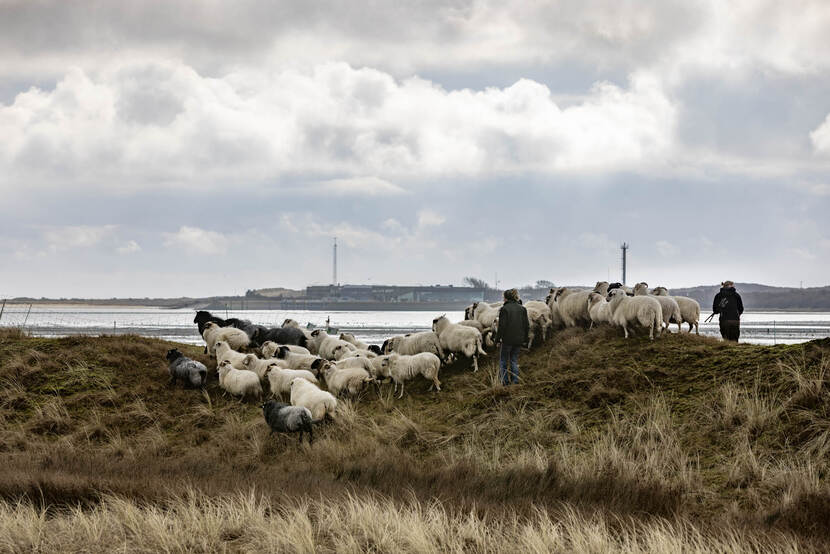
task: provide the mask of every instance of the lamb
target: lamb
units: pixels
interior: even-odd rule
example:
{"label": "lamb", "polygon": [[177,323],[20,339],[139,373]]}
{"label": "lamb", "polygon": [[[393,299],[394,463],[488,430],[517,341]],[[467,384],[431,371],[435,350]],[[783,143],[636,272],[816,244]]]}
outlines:
{"label": "lamb", "polygon": [[393,353],[387,357],[383,364],[388,374],[392,379],[394,383],[393,395],[400,383],[401,389],[399,398],[403,398],[405,381],[419,374],[432,381],[430,388],[431,391],[434,387],[437,391],[441,390],[438,375],[440,369],[441,363],[440,359],[435,355],[431,353],[422,353],[411,356],[403,356]]}
{"label": "lamb", "polygon": [[591,291],[586,291],[562,287],[557,289],[554,295],[554,300],[557,304],[558,312],[563,322],[565,327],[586,326],[590,324],[590,318],[588,312],[588,297]]}
{"label": "lamb", "polygon": [[230,394],[244,398],[248,396],[252,396],[258,399],[262,399],[262,389],[259,378],[256,374],[250,371],[235,369],[229,360],[223,360],[218,367],[219,381],[220,387]]}
{"label": "lamb", "polygon": [[303,433],[307,432],[309,436],[309,445],[313,444],[312,416],[311,412],[308,408],[301,406],[293,406],[289,404],[277,402],[273,400],[270,400],[261,405],[264,417],[271,430],[271,435],[275,432],[299,432],[299,443],[302,444]]}
{"label": "lamb", "polygon": [[206,343],[205,352],[207,354],[215,355],[215,345],[217,341],[223,341],[227,343],[234,349],[239,349],[248,346],[250,339],[244,331],[231,327],[219,327],[215,322],[207,322],[204,327],[203,337]]}
{"label": "lamb", "polygon": [[467,326],[475,328],[482,333],[483,343],[486,348],[492,348],[495,344],[492,339],[493,333],[493,327],[485,327],[483,324],[476,320],[471,319],[467,319],[462,321],[457,322],[458,325]]}
{"label": "lamb", "polygon": [[598,292],[590,292],[588,301],[589,305],[588,308],[589,316],[592,322],[591,327],[597,324],[605,323],[612,324],[612,314],[611,307],[604,295]]}
{"label": "lamb", "polygon": [[547,331],[552,325],[549,308],[544,302],[536,301],[528,301],[525,305],[528,314],[529,324],[529,346],[533,344],[536,332],[539,331],[544,342],[547,337]]}
{"label": "lamb", "polygon": [[463,354],[467,357],[472,357],[474,372],[478,371],[478,354],[486,356],[486,352],[482,349],[482,336],[480,332],[474,328],[451,323],[445,314],[433,320],[432,329],[437,334],[441,350]]}
{"label": "lamb", "polygon": [[260,380],[264,381],[268,367],[273,364],[280,365],[280,367],[289,367],[285,361],[272,358],[262,359],[257,358],[254,354],[247,354],[242,360],[240,369],[244,369],[256,373]]}
{"label": "lamb", "polygon": [[337,396],[345,392],[352,396],[358,395],[366,384],[374,380],[366,369],[354,368],[340,368],[332,363],[324,372],[327,387],[331,393]]}
{"label": "lamb", "polygon": [[430,352],[436,355],[442,360],[446,359],[444,350],[437,334],[432,331],[425,331],[401,336],[397,336],[386,340],[381,349],[386,354],[393,352],[404,355],[413,355],[424,352]]}
{"label": "lamb", "polygon": [[239,353],[232,349],[228,343],[223,341],[220,341],[215,344],[216,360],[218,365],[219,364],[224,361],[229,361],[232,365],[238,369],[242,369],[246,354]]}
{"label": "lamb", "polygon": [[659,302],[653,297],[647,296],[627,296],[625,289],[613,289],[609,294],[613,323],[624,328],[625,338],[629,336],[628,327],[632,324],[638,324],[649,329],[649,336],[653,341],[655,333],[659,336],[662,326],[662,309]]}
{"label": "lamb", "polygon": [[336,350],[339,345],[344,349],[353,350],[357,348],[348,342],[329,336],[326,331],[317,329],[311,332],[313,342],[309,343],[315,347],[318,355],[322,358],[332,360],[336,359]]}
{"label": "lamb", "polygon": [[275,396],[284,393],[290,393],[291,389],[291,384],[294,379],[300,378],[316,385],[318,384],[318,380],[314,374],[307,370],[293,369],[287,369],[282,367],[276,363],[271,363],[266,370],[265,376],[270,388],[271,394]]}
{"label": "lamb", "polygon": [[256,330],[251,338],[252,343],[259,346],[263,344],[267,341],[275,342],[280,344],[295,345],[306,347],[308,340],[303,330],[294,327],[274,328],[267,328],[261,327]]}
{"label": "lamb", "polygon": [[207,372],[206,365],[185,356],[176,348],[167,351],[166,358],[169,362],[168,369],[170,376],[169,386],[174,385],[179,377],[184,381],[186,387],[189,386],[203,388],[206,382]]}
{"label": "lamb", "polygon": [[356,347],[361,350],[369,350],[369,345],[362,341],[357,340],[353,334],[349,333],[341,333],[339,339],[354,345]]}
{"label": "lamb", "polygon": [[308,408],[312,415],[312,421],[317,422],[321,421],[326,417],[333,417],[337,403],[336,398],[329,392],[320,390],[316,385],[302,378],[295,378],[291,380],[290,389],[290,401],[293,406],[302,406]]}
{"label": "lamb", "polygon": [[[662,310],[663,322],[663,329],[668,330],[670,322],[673,320],[676,322],[679,333],[681,329],[681,321],[682,317],[679,305],[672,297],[666,296],[652,296],[660,302]],[[633,290],[635,296],[643,296],[648,295],[648,285],[644,281],[636,284]]]}
{"label": "lamb", "polygon": [[608,293],[609,283],[608,281],[598,281],[592,291],[600,294],[604,297],[606,297]]}
{"label": "lamb", "polygon": [[377,381],[381,378],[389,378],[390,376],[388,370],[388,363],[385,367],[384,362],[391,355],[382,355],[375,358],[369,360],[371,368],[368,370],[371,376]]}
{"label": "lamb", "polygon": [[[350,368],[358,368],[366,370],[371,375],[374,371],[374,367],[371,359],[359,357],[356,358],[350,357],[333,362],[329,362],[329,364],[341,369]],[[320,371],[325,372],[325,365]]]}
{"label": "lamb", "polygon": [[477,302],[473,304],[473,319],[479,322],[486,327],[493,327],[494,320],[498,317],[501,305],[502,304],[489,304],[485,302]]}
{"label": "lamb", "polygon": [[281,345],[272,341],[267,341],[262,344],[261,349],[262,355],[267,358],[274,357],[275,353],[283,346],[293,353],[309,355],[312,353],[307,348],[296,345]]}
{"label": "lamb", "polygon": [[[697,335],[699,333],[699,328],[700,306],[696,300],[681,296],[671,296],[677,303],[679,307],[681,316],[681,323],[689,323],[689,332],[690,334],[693,326]],[[668,296],[668,289],[665,287],[657,287],[651,292],[659,298]]]}

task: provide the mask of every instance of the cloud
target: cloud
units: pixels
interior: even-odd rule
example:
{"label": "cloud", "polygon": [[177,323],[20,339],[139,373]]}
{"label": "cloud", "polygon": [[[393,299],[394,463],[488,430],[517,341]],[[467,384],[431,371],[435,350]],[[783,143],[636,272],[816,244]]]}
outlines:
{"label": "cloud", "polygon": [[425,209],[418,212],[418,227],[421,228],[442,225],[446,220],[446,218],[438,213],[428,209]]}
{"label": "cloud", "polygon": [[50,227],[43,230],[43,237],[52,251],[63,250],[74,248],[86,248],[94,246],[111,236],[116,227],[115,225],[92,226],[84,225],[79,225],[75,226]]}
{"label": "cloud", "polygon": [[675,255],[678,251],[677,247],[670,242],[665,240],[661,240],[656,242],[656,247],[659,254],[663,257],[671,257]]}
{"label": "cloud", "polygon": [[197,227],[181,226],[176,233],[164,233],[164,246],[170,248],[184,250],[185,252],[192,251],[203,254],[225,254],[228,250],[230,240],[224,235],[214,231],[205,230]]}
{"label": "cloud", "polygon": [[116,250],[119,254],[130,254],[135,253],[141,251],[141,247],[137,242],[133,240],[129,240],[129,241],[120,246],[117,247]]}
{"label": "cloud", "polygon": [[352,177],[354,178],[335,179],[321,182],[318,186],[313,189],[315,192],[343,196],[343,195],[370,196],[391,196],[404,194],[408,191],[397,185],[376,177]]}
{"label": "cloud", "polygon": [[822,155],[830,155],[830,115],[828,115],[822,124],[810,133],[810,138],[815,152]]}

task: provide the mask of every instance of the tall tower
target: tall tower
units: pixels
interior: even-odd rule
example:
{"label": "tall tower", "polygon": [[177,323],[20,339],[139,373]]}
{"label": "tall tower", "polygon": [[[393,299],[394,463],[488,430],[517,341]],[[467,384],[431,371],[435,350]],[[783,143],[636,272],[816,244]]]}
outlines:
{"label": "tall tower", "polygon": [[621,258],[622,280],[622,284],[625,285],[626,283],[626,274],[627,256],[627,252],[629,245],[624,242],[621,246]]}
{"label": "tall tower", "polygon": [[334,237],[333,244],[333,270],[332,285],[337,287],[337,246],[336,237]]}

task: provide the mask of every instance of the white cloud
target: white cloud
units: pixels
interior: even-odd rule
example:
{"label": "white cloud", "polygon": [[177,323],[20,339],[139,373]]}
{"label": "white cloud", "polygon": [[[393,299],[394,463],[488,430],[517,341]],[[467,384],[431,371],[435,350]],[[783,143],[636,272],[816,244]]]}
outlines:
{"label": "white cloud", "polygon": [[642,71],[632,76],[627,89],[608,82],[599,82],[576,104],[559,107],[546,86],[525,78],[504,89],[447,91],[420,77],[397,81],[386,73],[368,68],[356,69],[344,63],[325,63],[303,71],[287,70],[271,73],[241,71],[218,78],[205,78],[181,63],[168,61],[137,64],[124,63],[93,74],[73,67],[50,92],[34,88],[17,96],[11,106],[0,105],[0,133],[5,139],[0,155],[0,187],[9,188],[23,180],[35,186],[93,186],[101,190],[225,186],[227,182],[250,186],[279,183],[281,178],[308,173],[347,175],[323,181],[321,190],[341,194],[400,194],[405,190],[393,181],[439,175],[479,176],[520,172],[592,172],[644,168],[664,162],[672,147],[676,108],[663,92],[659,80]]}
{"label": "white cloud", "polygon": [[446,218],[437,212],[426,209],[418,212],[418,227],[421,228],[442,225],[446,220]]}
{"label": "white cloud", "polygon": [[675,255],[678,251],[677,247],[670,242],[665,240],[661,240],[656,242],[656,247],[659,254],[664,257],[670,257]]}
{"label": "white cloud", "polygon": [[830,115],[828,115],[822,124],[810,133],[810,138],[816,153],[826,155],[830,155]]}
{"label": "white cloud", "polygon": [[186,251],[193,251],[203,254],[223,254],[227,252],[230,240],[224,235],[214,231],[205,230],[197,227],[181,226],[176,233],[164,233],[164,245],[169,248],[180,249]]}
{"label": "white cloud", "polygon": [[43,238],[47,243],[50,250],[54,251],[72,248],[84,248],[94,246],[111,236],[116,227],[115,225],[91,226],[83,225],[73,226],[50,227],[43,230]]}
{"label": "white cloud", "polygon": [[129,240],[129,241],[120,246],[117,247],[116,250],[119,254],[130,254],[135,253],[141,251],[141,247],[137,242],[133,240]]}

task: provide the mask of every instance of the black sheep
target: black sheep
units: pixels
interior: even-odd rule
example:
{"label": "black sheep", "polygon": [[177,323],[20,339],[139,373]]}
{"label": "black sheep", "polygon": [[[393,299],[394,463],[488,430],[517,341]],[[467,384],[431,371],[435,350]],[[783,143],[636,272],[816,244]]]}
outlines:
{"label": "black sheep", "polygon": [[171,377],[168,385],[175,385],[178,378],[183,379],[186,385],[200,388],[204,386],[206,380],[207,372],[205,365],[199,362],[185,356],[176,349],[172,349],[167,352],[166,357],[169,363],[168,369]]}
{"label": "black sheep", "polygon": [[299,432],[299,442],[302,443],[303,433],[306,432],[309,434],[309,444],[313,443],[312,419],[311,412],[306,407],[298,406],[293,406],[289,404],[278,402],[274,400],[271,400],[261,405],[264,417],[270,428],[272,434],[277,431],[282,432]]}
{"label": "black sheep", "polygon": [[258,326],[251,338],[251,342],[256,346],[260,346],[267,341],[272,341],[278,344],[287,345],[295,345],[307,347],[307,338],[302,330],[294,327],[274,328],[266,328]]}

